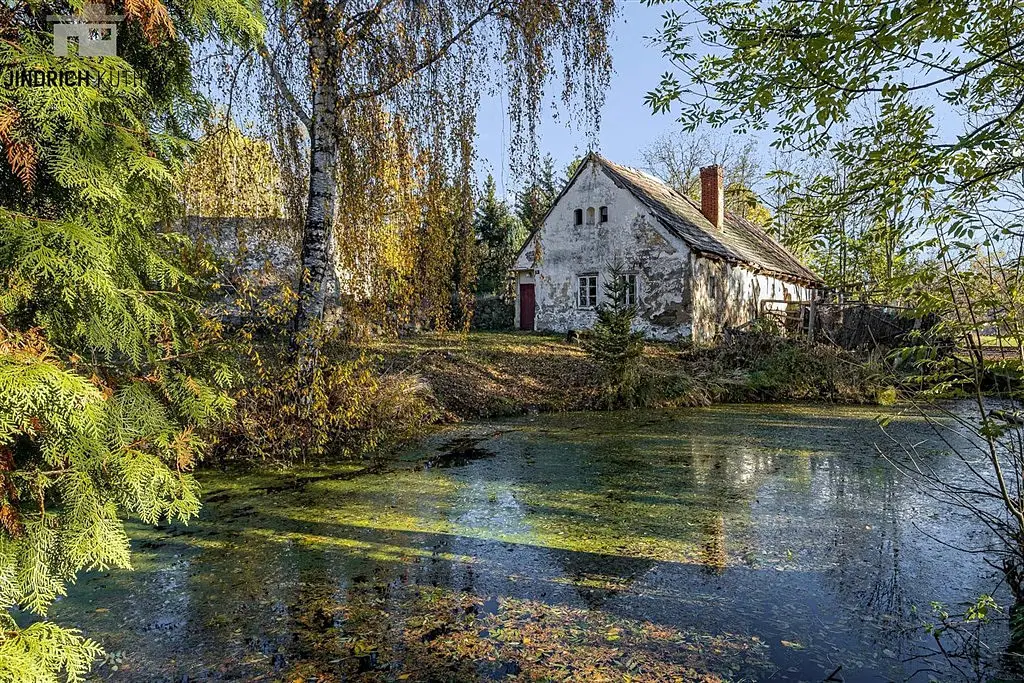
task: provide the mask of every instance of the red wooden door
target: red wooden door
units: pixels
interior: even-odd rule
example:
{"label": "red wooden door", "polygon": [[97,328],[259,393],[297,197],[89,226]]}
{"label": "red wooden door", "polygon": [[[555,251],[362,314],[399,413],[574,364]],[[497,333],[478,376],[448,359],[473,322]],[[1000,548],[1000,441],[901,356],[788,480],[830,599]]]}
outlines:
{"label": "red wooden door", "polygon": [[519,298],[520,306],[520,330],[534,330],[535,322],[535,284],[520,284]]}

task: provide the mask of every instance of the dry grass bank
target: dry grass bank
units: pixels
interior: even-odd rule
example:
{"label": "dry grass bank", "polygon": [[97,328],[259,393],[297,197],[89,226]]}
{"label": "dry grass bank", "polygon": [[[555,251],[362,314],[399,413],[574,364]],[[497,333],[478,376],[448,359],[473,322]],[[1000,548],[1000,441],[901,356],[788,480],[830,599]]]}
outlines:
{"label": "dry grass bank", "polygon": [[[595,409],[600,404],[600,369],[579,345],[559,336],[530,333],[471,332],[426,334],[404,339],[373,344],[366,350],[379,357],[380,373],[386,376],[417,376],[427,383],[439,409],[447,419],[467,419],[539,412]],[[859,403],[874,401],[879,385],[877,373],[846,352],[822,345],[810,346],[763,335],[748,335],[712,349],[695,349],[682,345],[648,342],[646,349],[647,402],[653,406],[683,406],[727,402],[812,400]]]}
{"label": "dry grass bank", "polygon": [[593,403],[598,392],[597,366],[578,345],[565,342],[564,337],[527,333],[471,332],[425,334],[399,340],[375,343],[367,349],[380,357],[380,369],[383,375],[417,375],[427,382],[440,407],[450,419],[522,414],[531,411],[563,411],[588,409]]}

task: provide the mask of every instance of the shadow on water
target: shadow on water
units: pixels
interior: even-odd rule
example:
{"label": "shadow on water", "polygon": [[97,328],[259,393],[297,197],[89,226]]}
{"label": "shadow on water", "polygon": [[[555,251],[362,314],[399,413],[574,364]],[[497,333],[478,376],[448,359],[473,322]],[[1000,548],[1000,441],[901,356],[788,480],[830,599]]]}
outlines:
{"label": "shadow on water", "polygon": [[[271,494],[301,490],[313,484],[332,481],[347,481],[370,474],[380,474],[388,471],[388,466],[383,462],[375,462],[368,466],[353,470],[344,470],[332,473],[304,476],[283,476],[275,483],[252,488],[253,493],[267,493]],[[230,492],[220,492],[205,498],[205,502],[218,502],[230,496]]]}
{"label": "shadow on water", "polygon": [[[101,640],[110,654],[99,675],[123,681],[254,679],[467,681],[488,680],[823,680],[833,673],[847,681],[913,679],[928,641],[921,626],[932,599],[954,604],[991,589],[995,582],[981,563],[947,548],[983,532],[974,523],[939,508],[895,476],[874,450],[882,439],[869,410],[817,414],[800,407],[733,407],[694,411],[548,416],[466,428],[427,441],[409,458],[377,473],[354,469],[283,479],[206,476],[212,493],[197,525],[164,529],[132,527],[137,571],[87,574],[52,614]],[[891,428],[897,438],[927,438],[919,423],[901,422]],[[936,451],[931,465],[950,474],[953,464]]]}
{"label": "shadow on water", "polygon": [[422,469],[461,467],[465,466],[477,460],[486,459],[495,457],[495,453],[479,446],[481,442],[485,441],[487,437],[460,437],[446,443],[440,447],[439,452],[426,459],[422,464]]}

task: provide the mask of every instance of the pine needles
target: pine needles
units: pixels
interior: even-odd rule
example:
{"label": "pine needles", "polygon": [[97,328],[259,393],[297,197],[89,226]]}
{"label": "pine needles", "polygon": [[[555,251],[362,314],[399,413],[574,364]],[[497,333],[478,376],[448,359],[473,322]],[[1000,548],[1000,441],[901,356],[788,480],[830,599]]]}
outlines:
{"label": "pine needles", "polygon": [[610,279],[605,285],[605,293],[608,301],[597,308],[597,321],[589,335],[585,337],[584,346],[601,367],[604,399],[608,408],[636,407],[644,404],[646,395],[643,368],[644,342],[642,333],[632,329],[637,312],[636,303],[628,301],[629,284],[621,268],[613,265],[610,269]]}

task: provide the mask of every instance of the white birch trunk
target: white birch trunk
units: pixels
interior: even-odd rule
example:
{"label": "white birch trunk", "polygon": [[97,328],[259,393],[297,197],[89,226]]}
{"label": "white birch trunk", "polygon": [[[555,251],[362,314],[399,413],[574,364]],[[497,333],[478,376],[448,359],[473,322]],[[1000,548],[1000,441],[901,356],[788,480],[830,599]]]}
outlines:
{"label": "white birch trunk", "polygon": [[337,121],[338,94],[337,75],[326,39],[331,34],[326,29],[331,24],[323,20],[311,39],[310,52],[314,81],[310,127],[310,172],[307,211],[304,227],[298,307],[295,320],[296,332],[303,333],[323,318],[328,290],[329,274],[333,262],[335,213],[337,201],[337,186],[334,174],[338,156]]}

